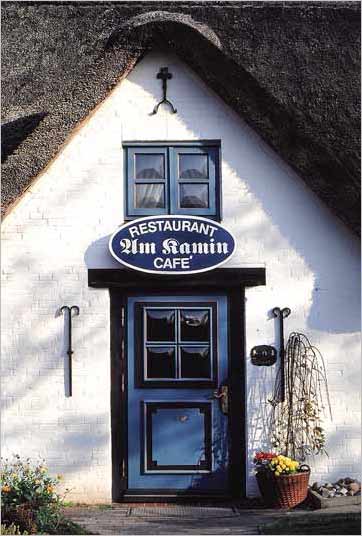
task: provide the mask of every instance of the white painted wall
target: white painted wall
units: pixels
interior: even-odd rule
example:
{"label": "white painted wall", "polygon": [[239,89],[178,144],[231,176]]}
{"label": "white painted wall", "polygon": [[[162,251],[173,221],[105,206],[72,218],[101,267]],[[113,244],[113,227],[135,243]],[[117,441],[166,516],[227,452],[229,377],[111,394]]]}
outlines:
{"label": "white painted wall", "polygon": [[[359,474],[360,458],[359,244],[346,228],[327,210],[291,169],[178,59],[154,52],[148,55],[114,91],[75,135],[3,223],[2,295],[3,377],[3,455],[13,452],[26,456],[45,456],[53,472],[65,474],[64,485],[72,489],[71,499],[89,502],[103,502],[111,499],[109,291],[89,289],[87,285],[87,268],[119,267],[107,251],[108,236],[123,222],[123,179],[122,140],[177,140],[222,139],[223,222],[237,237],[237,252],[227,266],[266,266],[267,286],[248,290],[246,296],[246,356],[255,344],[276,344],[276,326],[269,313],[274,306],[290,307],[292,312],[285,331],[301,330],[319,347],[326,361],[334,420],[326,422],[329,456],[313,461],[313,479],[328,479]],[[253,367],[248,360],[247,377],[249,460],[254,450],[262,447],[270,396],[276,368]],[[65,397],[64,370],[64,318],[56,313],[63,304],[80,306],[80,316],[74,319],[73,398]],[[165,107],[155,116],[149,115],[161,94],[160,83],[155,77],[160,67],[167,65],[174,77],[169,86],[169,97],[179,110],[172,116]],[[256,488],[249,464],[248,494],[255,494]]]}

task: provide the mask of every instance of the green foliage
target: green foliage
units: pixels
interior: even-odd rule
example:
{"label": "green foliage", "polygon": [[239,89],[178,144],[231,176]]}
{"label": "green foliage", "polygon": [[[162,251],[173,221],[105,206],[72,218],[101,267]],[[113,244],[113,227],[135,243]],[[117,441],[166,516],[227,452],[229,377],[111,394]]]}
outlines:
{"label": "green foliage", "polygon": [[56,534],[80,535],[93,534],[93,533],[86,531],[84,528],[77,524],[67,519],[63,519],[59,524],[57,529],[57,533]]}
{"label": "green foliage", "polygon": [[[44,532],[44,534],[71,535],[89,535],[93,533],[87,531],[79,525],[67,519],[63,518],[59,523],[56,529],[56,532],[49,532],[51,531]],[[18,526],[13,523],[9,525],[1,524],[1,536],[22,536],[29,535],[29,532],[20,530],[19,526]],[[38,534],[43,534],[43,531],[37,531]]]}
{"label": "green foliage", "polygon": [[29,534],[27,531],[21,532],[19,528],[19,527],[14,524],[11,524],[7,526],[3,524],[1,524],[1,535],[7,536],[8,535],[16,536],[21,535],[27,535]]}
{"label": "green foliage", "polygon": [[36,513],[36,523],[39,533],[55,534],[59,534],[57,530],[60,523],[63,517],[59,507],[54,505],[44,505],[39,508]]}
{"label": "green foliage", "polygon": [[54,478],[49,475],[45,462],[31,465],[29,458],[25,462],[21,461],[20,456],[16,455],[11,463],[6,459],[2,465],[1,482],[2,480],[2,494],[1,503],[2,507],[9,507],[30,502],[35,510],[42,506],[52,504],[57,504],[60,500],[60,496],[56,493],[55,489],[61,477]]}
{"label": "green foliage", "polygon": [[112,509],[112,505],[110,504],[99,504],[98,503],[97,508],[101,510],[105,510]]}
{"label": "green foliage", "polygon": [[56,491],[56,487],[61,478],[60,474],[55,478],[50,475],[44,461],[34,464],[28,459],[24,462],[16,454],[13,460],[4,460],[2,464],[1,480],[2,492],[1,500],[2,514],[2,521],[8,526],[14,523],[22,531],[26,530],[29,534],[40,533],[56,534],[58,526],[63,519],[61,512],[62,498]]}
{"label": "green foliage", "polygon": [[30,504],[25,504],[27,503],[9,507],[3,507],[1,512],[2,522],[7,525],[13,524],[19,527],[20,531],[25,531],[31,534],[35,534],[37,531],[37,526],[35,520],[35,513],[32,509]]}
{"label": "green foliage", "polygon": [[63,501],[62,504],[63,507],[69,507],[78,506],[79,504],[72,501]]}

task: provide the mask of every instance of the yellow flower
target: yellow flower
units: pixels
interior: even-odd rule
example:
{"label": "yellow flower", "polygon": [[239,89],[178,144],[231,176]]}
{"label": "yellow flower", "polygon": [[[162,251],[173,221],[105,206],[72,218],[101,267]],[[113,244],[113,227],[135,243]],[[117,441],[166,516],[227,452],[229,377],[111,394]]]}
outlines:
{"label": "yellow flower", "polygon": [[41,480],[37,479],[39,480],[35,480],[35,484],[40,485],[41,484]]}
{"label": "yellow flower", "polygon": [[275,475],[278,476],[280,475],[279,471],[275,471]]}
{"label": "yellow flower", "polygon": [[3,485],[2,487],[2,491],[3,493],[7,493],[11,491],[11,487],[8,485]]}
{"label": "yellow flower", "polygon": [[50,493],[52,493],[54,490],[53,486],[49,486],[51,485],[47,486],[46,490]]}
{"label": "yellow flower", "polygon": [[58,481],[59,480],[63,480],[63,475],[59,474],[57,476]]}

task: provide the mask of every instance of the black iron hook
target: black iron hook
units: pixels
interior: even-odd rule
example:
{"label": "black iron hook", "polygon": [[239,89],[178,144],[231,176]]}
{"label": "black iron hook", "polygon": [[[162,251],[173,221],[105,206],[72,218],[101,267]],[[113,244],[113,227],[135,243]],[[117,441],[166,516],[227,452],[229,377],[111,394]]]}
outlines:
{"label": "black iron hook", "polygon": [[[68,312],[68,348],[67,352],[68,357],[69,383],[69,396],[72,396],[72,354],[74,353],[72,347],[72,316],[79,316],[79,307],[75,305],[71,306],[72,307],[67,306],[63,306],[59,309],[62,314],[66,309]],[[74,310],[74,315],[71,314]]]}
{"label": "black iron hook", "polygon": [[291,313],[291,308],[286,308],[280,309],[279,307],[275,307],[272,311],[273,316],[279,319],[280,346],[279,354],[280,360],[280,385],[279,400],[277,401],[284,402],[285,400],[285,359],[284,336],[284,319],[288,317]]}
{"label": "black iron hook", "polygon": [[172,74],[168,72],[168,68],[166,67],[162,67],[157,75],[157,78],[162,80],[162,84],[163,96],[162,100],[155,106],[151,115],[153,115],[157,114],[160,105],[164,103],[169,105],[171,109],[172,113],[177,113],[177,111],[174,107],[172,103],[167,99],[167,81],[171,79],[172,79],[173,75]]}

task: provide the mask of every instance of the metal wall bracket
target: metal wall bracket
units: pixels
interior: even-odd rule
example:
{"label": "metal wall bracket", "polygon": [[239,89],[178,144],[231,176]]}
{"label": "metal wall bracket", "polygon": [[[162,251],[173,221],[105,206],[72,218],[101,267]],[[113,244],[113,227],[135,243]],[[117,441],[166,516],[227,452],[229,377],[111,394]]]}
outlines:
{"label": "metal wall bracket", "polygon": [[280,346],[279,354],[280,362],[280,367],[279,371],[280,375],[280,386],[278,396],[278,402],[285,402],[285,359],[284,336],[284,319],[288,317],[291,313],[291,309],[287,308],[280,309],[279,307],[275,307],[272,311],[273,316],[279,319]]}
{"label": "metal wall bracket", "polygon": [[74,353],[72,349],[72,313],[74,310],[74,316],[79,316],[79,307],[75,305],[71,306],[72,307],[66,306],[61,306],[60,312],[64,314],[64,311],[67,310],[68,312],[68,348],[67,352],[68,358],[69,383],[69,396],[72,396],[72,354]]}
{"label": "metal wall bracket", "polygon": [[155,106],[151,115],[153,115],[157,114],[160,105],[164,103],[164,104],[168,104],[171,109],[172,114],[173,113],[177,113],[177,111],[174,107],[172,103],[167,99],[167,81],[171,79],[172,79],[173,75],[172,74],[168,72],[168,68],[166,67],[162,67],[157,75],[157,78],[162,80],[162,84],[163,96],[162,100]]}

